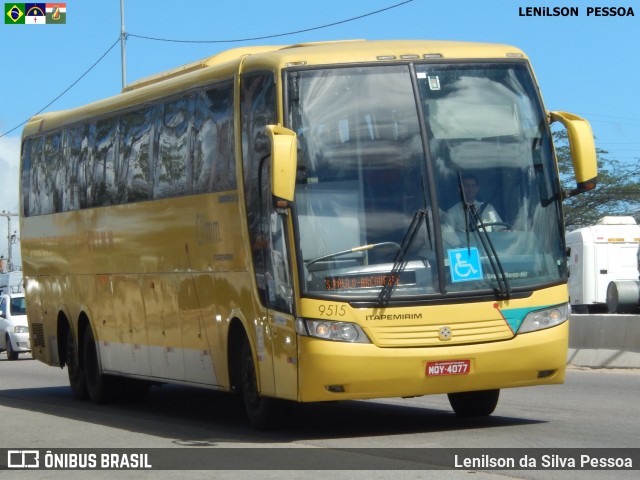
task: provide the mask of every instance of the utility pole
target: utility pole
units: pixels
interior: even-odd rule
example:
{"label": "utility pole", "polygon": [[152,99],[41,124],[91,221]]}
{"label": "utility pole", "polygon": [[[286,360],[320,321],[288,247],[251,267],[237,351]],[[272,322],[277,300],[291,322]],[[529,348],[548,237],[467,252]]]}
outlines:
{"label": "utility pole", "polygon": [[3,210],[0,214],[0,216],[3,216],[7,218],[7,234],[8,256],[6,268],[7,271],[13,271],[12,256],[12,244],[17,242],[17,236],[15,232],[12,235],[11,230],[11,217],[16,217],[19,215],[16,213],[11,213]]}
{"label": "utility pole", "polygon": [[126,35],[124,17],[124,0],[120,0],[121,31],[120,35],[121,45],[121,59],[122,81],[122,88],[126,87]]}

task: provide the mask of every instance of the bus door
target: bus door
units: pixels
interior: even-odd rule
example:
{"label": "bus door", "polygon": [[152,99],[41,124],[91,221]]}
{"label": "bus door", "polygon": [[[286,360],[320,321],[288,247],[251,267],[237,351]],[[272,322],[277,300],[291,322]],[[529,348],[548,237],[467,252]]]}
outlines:
{"label": "bus door", "polygon": [[264,300],[268,308],[268,334],[271,340],[276,395],[296,400],[297,392],[297,347],[295,327],[295,317],[293,313],[293,294],[289,247],[289,230],[288,226],[289,216],[275,208],[272,201],[270,177],[271,173],[270,162],[264,162],[262,176],[261,222],[265,244],[263,249],[264,263]]}
{"label": "bus door", "polygon": [[[243,74],[240,84],[243,171],[248,230],[259,298],[266,311],[266,326],[256,328],[256,345],[260,362],[259,371],[262,392],[290,399],[297,399],[297,346],[293,308],[293,293],[288,238],[290,217],[276,210],[273,204],[271,188],[271,161],[266,126],[277,123],[275,73],[260,71]],[[267,372],[272,364],[273,369]]]}

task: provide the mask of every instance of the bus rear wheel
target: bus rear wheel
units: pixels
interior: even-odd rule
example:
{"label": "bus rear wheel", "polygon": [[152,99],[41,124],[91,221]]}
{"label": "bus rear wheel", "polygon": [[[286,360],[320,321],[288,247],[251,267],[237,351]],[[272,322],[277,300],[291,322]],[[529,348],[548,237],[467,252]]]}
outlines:
{"label": "bus rear wheel", "polygon": [[70,328],[68,328],[66,336],[66,364],[70,386],[73,397],[77,400],[84,400],[88,399],[88,395],[87,391],[84,371],[79,361],[79,355],[76,341]]}
{"label": "bus rear wheel", "polygon": [[83,353],[85,379],[88,396],[92,402],[99,404],[109,403],[113,401],[117,389],[115,385],[117,378],[107,375],[101,373],[99,363],[95,339],[90,326],[87,326],[84,336]]}
{"label": "bus rear wheel", "polygon": [[474,391],[470,392],[450,393],[448,397],[450,404],[457,416],[464,417],[478,417],[491,415],[495,409],[497,405],[499,397],[499,388],[494,390]]}
{"label": "bus rear wheel", "polygon": [[282,427],[284,423],[284,402],[276,399],[261,396],[258,390],[258,386],[256,370],[250,345],[246,338],[242,346],[241,367],[241,390],[245,408],[250,424],[255,428],[261,430],[269,430]]}

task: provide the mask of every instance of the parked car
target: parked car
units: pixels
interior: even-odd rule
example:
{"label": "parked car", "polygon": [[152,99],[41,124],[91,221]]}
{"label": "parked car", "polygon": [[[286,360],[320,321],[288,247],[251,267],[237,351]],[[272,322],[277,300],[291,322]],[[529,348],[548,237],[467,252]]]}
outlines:
{"label": "parked car", "polygon": [[8,360],[16,360],[19,354],[31,351],[26,311],[26,307],[24,293],[12,293],[0,295],[0,352],[6,350]]}

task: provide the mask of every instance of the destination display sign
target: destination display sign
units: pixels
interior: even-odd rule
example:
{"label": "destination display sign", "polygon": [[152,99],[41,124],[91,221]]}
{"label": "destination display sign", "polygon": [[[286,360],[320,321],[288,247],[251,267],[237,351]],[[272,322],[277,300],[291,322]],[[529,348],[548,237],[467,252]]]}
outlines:
{"label": "destination display sign", "polygon": [[397,275],[391,275],[388,273],[364,273],[334,276],[325,277],[324,284],[327,291],[351,289],[370,288],[381,288],[387,284],[395,286],[402,285],[411,285],[416,283],[416,276],[414,271],[407,271]]}

